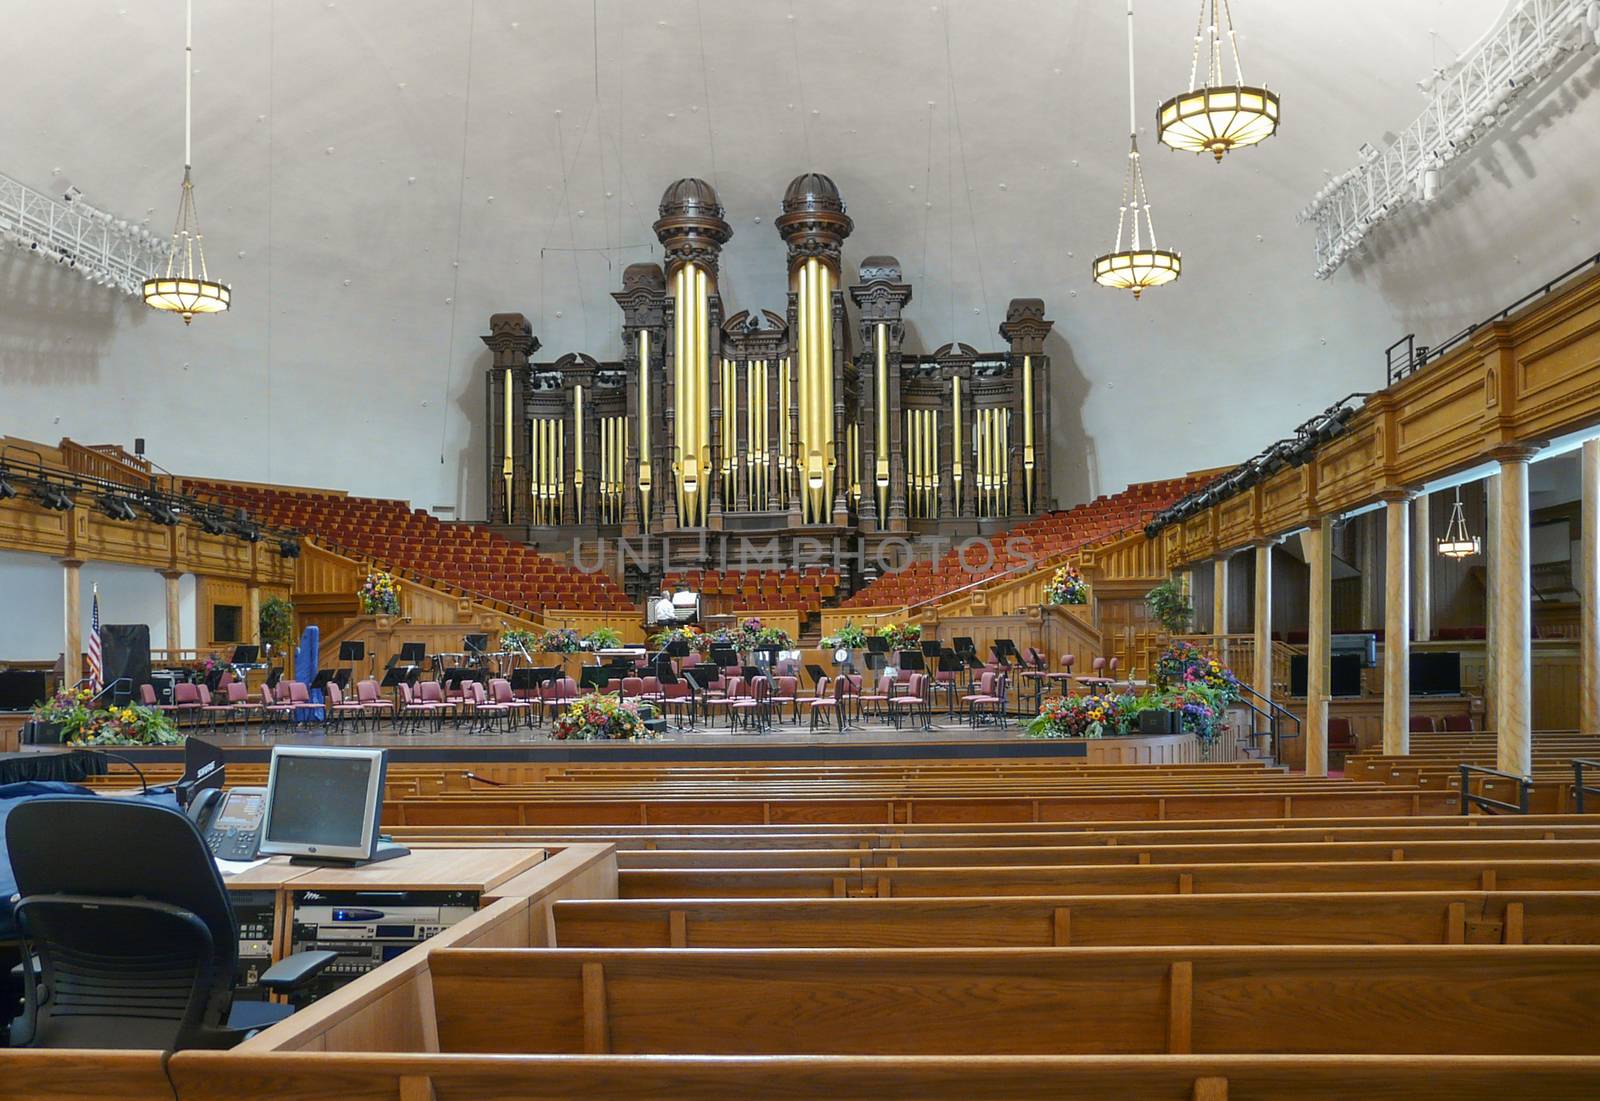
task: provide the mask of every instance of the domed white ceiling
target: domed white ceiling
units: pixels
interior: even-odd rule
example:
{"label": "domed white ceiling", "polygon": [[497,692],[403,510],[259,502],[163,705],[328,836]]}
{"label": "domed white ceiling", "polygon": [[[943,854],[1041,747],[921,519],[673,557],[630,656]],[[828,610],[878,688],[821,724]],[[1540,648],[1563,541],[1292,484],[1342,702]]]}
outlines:
{"label": "domed white ceiling", "polygon": [[[685,174],[714,182],[736,233],[724,252],[722,291],[731,309],[782,308],[785,260],[772,220],[787,180],[811,168],[836,179],[857,227],[846,245],[846,277],[869,254],[897,255],[914,286],[907,347],[927,351],[955,338],[988,349],[1011,296],[1042,296],[1056,325],[1057,483],[1064,504],[1147,478],[1236,461],[1343,394],[1382,385],[1384,346],[1410,330],[1428,342],[1502,305],[1599,246],[1600,188],[1592,171],[1600,66],[1582,64],[1457,169],[1435,204],[1380,226],[1367,250],[1326,283],[1313,279],[1312,230],[1293,219],[1324,181],[1413,119],[1424,104],[1415,81],[1477,39],[1498,17],[1504,0],[1357,0],[1328,4],[1243,1],[1234,5],[1247,77],[1282,92],[1282,133],[1219,164],[1142,142],[1158,233],[1185,256],[1183,279],[1140,300],[1091,285],[1088,262],[1112,240],[1127,148],[1124,13],[1116,0],[812,0],[597,0],[198,0],[196,16],[196,189],[213,273],[234,285],[233,311],[185,326],[11,249],[0,250],[0,431],[23,436],[126,442],[143,434],[155,459],[182,471],[339,486],[482,514],[484,333],[492,311],[527,312],[550,359],[569,350],[617,356],[619,314],[609,297],[627,263],[660,255],[649,228],[662,187]],[[168,230],[181,179],[182,0],[0,0],[10,48],[0,79],[0,170],[50,192],[72,181],[95,206]],[[1138,11],[1139,118],[1187,82],[1195,3],[1145,0]]]}

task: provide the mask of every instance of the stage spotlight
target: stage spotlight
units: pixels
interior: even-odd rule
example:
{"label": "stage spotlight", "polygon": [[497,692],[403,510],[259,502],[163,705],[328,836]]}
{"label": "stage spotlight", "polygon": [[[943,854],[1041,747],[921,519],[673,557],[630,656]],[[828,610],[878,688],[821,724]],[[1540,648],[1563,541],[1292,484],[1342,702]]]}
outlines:
{"label": "stage spotlight", "polygon": [[179,522],[180,518],[177,508],[169,502],[155,498],[148,498],[143,503],[144,510],[151,521],[164,526],[176,526]]}
{"label": "stage spotlight", "polygon": [[6,476],[4,472],[0,472],[0,500],[10,499],[17,496],[17,492]]}
{"label": "stage spotlight", "polygon": [[228,531],[227,526],[215,516],[209,513],[201,513],[196,517],[203,531],[209,535],[216,536],[225,535]]}
{"label": "stage spotlight", "polygon": [[284,539],[279,542],[278,551],[279,555],[286,559],[294,559],[300,557],[300,546],[297,540],[289,539]]}
{"label": "stage spotlight", "polygon": [[259,527],[250,521],[236,521],[232,526],[232,533],[239,538],[247,542],[254,543],[259,541],[261,536]]}
{"label": "stage spotlight", "polygon": [[44,508],[56,511],[66,511],[75,507],[75,500],[71,493],[65,489],[49,483],[40,483],[34,487],[34,495],[38,501]]}
{"label": "stage spotlight", "polygon": [[97,506],[100,512],[112,519],[122,521],[133,521],[138,519],[137,515],[131,503],[125,498],[112,494],[102,494],[97,501]]}

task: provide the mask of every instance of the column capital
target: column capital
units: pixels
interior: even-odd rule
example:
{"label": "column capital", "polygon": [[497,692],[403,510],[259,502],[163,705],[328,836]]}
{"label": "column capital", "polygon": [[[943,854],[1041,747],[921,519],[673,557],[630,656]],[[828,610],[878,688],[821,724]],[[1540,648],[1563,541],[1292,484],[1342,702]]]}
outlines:
{"label": "column capital", "polygon": [[176,581],[181,579],[186,571],[169,569],[160,569],[156,571],[163,578],[169,581]]}
{"label": "column capital", "polygon": [[1490,449],[1487,453],[1487,457],[1494,461],[1502,463],[1519,462],[1527,462],[1542,449],[1543,443],[1528,442],[1526,443],[1504,444]]}
{"label": "column capital", "polygon": [[76,558],[67,557],[58,560],[63,567],[74,568],[79,568],[85,564],[85,560]]}
{"label": "column capital", "polygon": [[1397,503],[1408,502],[1416,498],[1419,494],[1418,490],[1408,487],[1387,487],[1379,492],[1378,498],[1386,503]]}
{"label": "column capital", "polygon": [[1279,545],[1284,541],[1284,536],[1280,535],[1274,535],[1260,538],[1252,542],[1251,546],[1257,548],[1266,549],[1270,549]]}

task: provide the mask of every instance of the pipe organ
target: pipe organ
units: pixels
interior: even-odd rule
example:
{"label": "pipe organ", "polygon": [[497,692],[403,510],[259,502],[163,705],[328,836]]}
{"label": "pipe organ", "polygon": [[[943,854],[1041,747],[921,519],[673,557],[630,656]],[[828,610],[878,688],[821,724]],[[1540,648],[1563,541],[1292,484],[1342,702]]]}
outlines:
{"label": "pipe organ", "polygon": [[715,190],[701,179],[678,179],[663,194],[655,227],[665,262],[630,265],[614,298],[622,313],[622,358],[604,364],[580,352],[534,363],[539,344],[522,314],[495,314],[484,340],[494,355],[486,373],[488,520],[534,538],[611,529],[622,536],[650,534],[709,559],[727,534],[856,536],[869,543],[900,533],[977,534],[1051,507],[1049,359],[1043,347],[1052,327],[1040,299],[1013,298],[999,332],[1006,347],[990,352],[953,342],[925,355],[906,351],[904,315],[913,294],[893,256],[868,256],[846,287],[841,251],[854,226],[835,184],[823,174],[807,173],[790,182],[774,224],[785,246],[790,293],[784,310],[742,310],[726,318],[718,286],[719,254],[734,235]]}

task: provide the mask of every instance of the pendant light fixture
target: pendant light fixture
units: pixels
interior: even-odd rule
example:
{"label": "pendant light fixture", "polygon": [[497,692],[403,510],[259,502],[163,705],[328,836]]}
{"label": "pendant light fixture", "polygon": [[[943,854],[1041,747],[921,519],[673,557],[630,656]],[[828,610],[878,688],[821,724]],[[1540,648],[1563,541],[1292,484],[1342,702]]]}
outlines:
{"label": "pendant light fixture", "polygon": [[1455,491],[1455,499],[1451,515],[1444,534],[1437,542],[1438,553],[1442,556],[1457,559],[1472,557],[1481,553],[1481,541],[1478,537],[1469,535],[1466,523],[1459,485]]}
{"label": "pendant light fixture", "polygon": [[[1219,163],[1231,149],[1255,144],[1275,134],[1279,119],[1279,97],[1265,87],[1245,84],[1228,0],[1200,0],[1200,13],[1194,41],[1189,90],[1162,103],[1157,110],[1157,134],[1160,141],[1174,149],[1199,153],[1210,152]],[[1234,82],[1224,83],[1222,33],[1225,28],[1234,67]],[[1203,41],[1206,45],[1208,66],[1203,75],[1198,68]]]}
{"label": "pendant light fixture", "polygon": [[[1137,142],[1134,69],[1133,0],[1127,0],[1130,133],[1130,149],[1114,250],[1095,259],[1092,266],[1093,278],[1098,285],[1119,289],[1131,289],[1136,300],[1146,287],[1162,285],[1177,279],[1181,271],[1180,253],[1158,248],[1154,231]],[[1129,248],[1123,248],[1125,228],[1128,232]]]}
{"label": "pendant light fixture", "polygon": [[192,153],[192,0],[186,0],[185,61],[185,164],[178,212],[164,274],[145,280],[142,290],[145,303],[155,309],[179,314],[187,326],[196,314],[218,313],[229,309],[231,290],[226,284],[209,279],[191,181]]}

